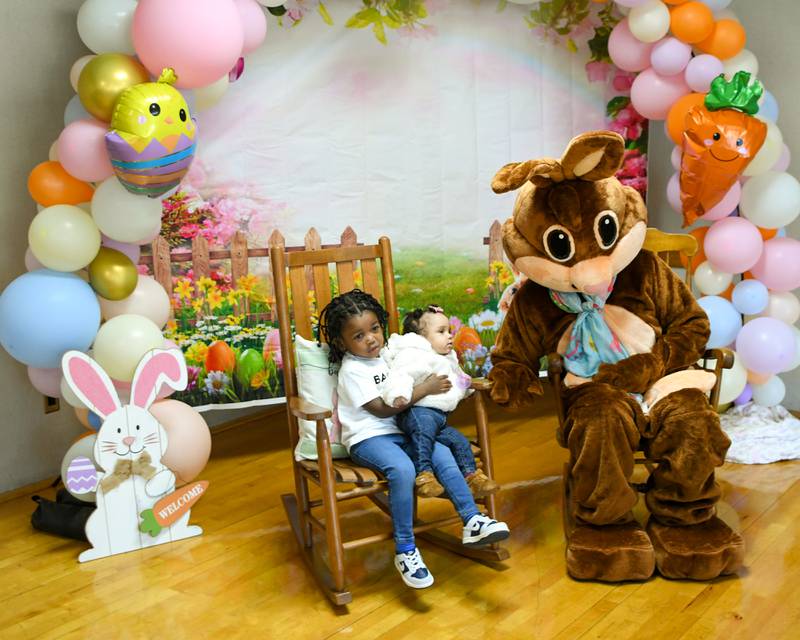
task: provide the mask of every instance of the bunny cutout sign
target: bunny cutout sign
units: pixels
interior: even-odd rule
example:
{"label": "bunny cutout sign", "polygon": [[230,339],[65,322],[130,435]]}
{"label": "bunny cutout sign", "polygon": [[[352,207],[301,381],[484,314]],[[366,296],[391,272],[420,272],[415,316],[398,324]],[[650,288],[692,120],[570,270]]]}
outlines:
{"label": "bunny cutout sign", "polygon": [[[173,349],[156,349],[145,354],[136,369],[131,386],[130,404],[122,405],[110,377],[92,358],[78,351],[69,351],[63,356],[62,365],[65,379],[78,398],[103,420],[98,432],[94,449],[94,458],[100,470],[94,473],[90,470],[84,486],[88,492],[96,489],[97,508],[86,523],[86,533],[92,548],[81,553],[78,560],[82,562],[200,535],[203,529],[188,524],[190,513],[189,509],[181,509],[180,517],[165,526],[152,526],[152,511],[169,502],[170,495],[175,489],[176,475],[161,462],[168,445],[167,433],[155,416],[148,411],[163,383],[176,390],[187,386],[187,369],[180,351]],[[178,504],[192,504],[205,488],[206,483],[195,483],[192,500],[176,498]]]}

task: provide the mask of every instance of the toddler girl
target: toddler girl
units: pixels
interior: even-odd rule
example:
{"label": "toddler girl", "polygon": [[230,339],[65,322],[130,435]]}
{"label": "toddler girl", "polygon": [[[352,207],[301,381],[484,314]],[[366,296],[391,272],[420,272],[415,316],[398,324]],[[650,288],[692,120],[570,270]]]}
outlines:
{"label": "toddler girl", "polygon": [[[397,427],[395,416],[406,407],[388,406],[381,398],[381,389],[389,370],[380,353],[385,343],[386,312],[374,297],[358,289],[334,298],[320,314],[320,332],[329,345],[329,360],[332,368],[338,367],[338,416],[342,431],[342,442],[354,462],[382,473],[388,481],[390,509],[394,528],[395,554],[394,564],[408,587],[425,588],[434,582],[415,544],[413,529],[415,468],[409,456],[413,449],[410,441]],[[431,456],[433,469],[463,521],[462,541],[464,545],[482,546],[505,539],[510,535],[506,523],[495,521],[480,513],[449,449],[437,442]],[[412,387],[409,401],[415,403],[427,396],[446,392],[451,385],[445,376],[431,375]]]}
{"label": "toddler girl", "polygon": [[439,496],[445,491],[434,475],[431,455],[436,441],[451,449],[457,464],[474,496],[480,497],[496,493],[500,487],[477,468],[470,443],[462,433],[447,424],[448,414],[453,411],[461,400],[471,393],[471,378],[460,369],[455,352],[448,318],[439,306],[430,305],[425,309],[415,309],[404,318],[403,335],[392,335],[384,352],[390,371],[381,395],[386,404],[396,407],[407,407],[415,384],[434,374],[446,376],[452,385],[444,393],[423,397],[398,416],[398,426],[411,439],[413,450],[412,458],[417,474],[415,482],[419,496]]}

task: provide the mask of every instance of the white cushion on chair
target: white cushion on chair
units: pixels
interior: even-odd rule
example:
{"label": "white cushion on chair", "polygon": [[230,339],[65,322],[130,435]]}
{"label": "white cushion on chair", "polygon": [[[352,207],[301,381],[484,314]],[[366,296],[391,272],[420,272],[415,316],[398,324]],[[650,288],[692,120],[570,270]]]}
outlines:
{"label": "white cushion on chair", "polygon": [[[295,357],[298,394],[302,399],[323,408],[335,411],[334,402],[337,385],[337,376],[329,373],[328,344],[321,345],[297,335],[295,339]],[[299,419],[299,440],[295,450],[295,457],[298,460],[306,459],[317,460],[316,441],[316,422]],[[347,451],[343,445],[334,439],[332,428],[333,424],[331,419],[325,419],[331,441],[332,454],[334,458],[348,458]]]}

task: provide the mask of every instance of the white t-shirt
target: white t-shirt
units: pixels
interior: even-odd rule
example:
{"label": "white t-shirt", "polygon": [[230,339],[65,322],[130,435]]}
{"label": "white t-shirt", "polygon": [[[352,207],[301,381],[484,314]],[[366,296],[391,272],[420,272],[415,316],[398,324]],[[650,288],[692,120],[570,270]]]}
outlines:
{"label": "white t-shirt", "polygon": [[344,357],[338,373],[338,402],[337,413],[342,429],[341,442],[349,450],[354,444],[375,436],[400,433],[394,416],[382,418],[376,416],[364,409],[363,405],[381,396],[381,388],[388,375],[388,366],[382,357],[364,358],[347,353]]}

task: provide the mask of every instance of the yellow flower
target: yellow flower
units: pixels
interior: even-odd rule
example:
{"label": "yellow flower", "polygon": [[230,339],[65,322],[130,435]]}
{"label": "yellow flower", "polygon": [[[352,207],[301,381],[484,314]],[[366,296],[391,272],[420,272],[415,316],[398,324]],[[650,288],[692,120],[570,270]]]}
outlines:
{"label": "yellow flower", "polygon": [[210,310],[214,310],[218,308],[222,305],[223,299],[222,295],[217,288],[208,291],[208,297],[207,295]]}
{"label": "yellow flower", "polygon": [[267,375],[264,371],[260,371],[253,375],[250,381],[250,385],[252,389],[257,389],[263,386],[266,380]]}
{"label": "yellow flower", "polygon": [[192,296],[194,289],[191,282],[188,278],[180,278],[177,283],[174,289],[174,293],[179,294],[180,299],[184,299],[189,300]]}
{"label": "yellow flower", "polygon": [[225,319],[225,323],[232,326],[235,325],[239,325],[243,321],[244,317],[243,315],[235,316],[237,315],[228,315]]}
{"label": "yellow flower", "polygon": [[238,300],[239,293],[235,290],[232,289],[227,292],[226,299],[231,306],[235,306]]}
{"label": "yellow flower", "polygon": [[206,357],[208,350],[208,346],[202,342],[196,342],[187,349],[184,355],[187,362],[194,365],[202,366],[205,362]]}
{"label": "yellow flower", "polygon": [[203,290],[210,289],[216,289],[216,284],[211,278],[207,277],[203,277],[197,280],[198,288]]}
{"label": "yellow flower", "polygon": [[171,333],[176,331],[177,327],[177,323],[174,319],[168,321],[165,328],[166,331]]}
{"label": "yellow flower", "polygon": [[247,296],[251,293],[258,283],[258,278],[253,274],[248,274],[237,279],[237,287],[242,290],[242,293]]}
{"label": "yellow flower", "polygon": [[195,313],[199,313],[203,308],[204,303],[204,299],[202,298],[196,298],[192,303],[192,307]]}

